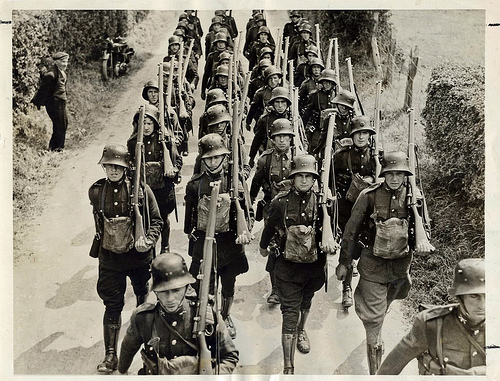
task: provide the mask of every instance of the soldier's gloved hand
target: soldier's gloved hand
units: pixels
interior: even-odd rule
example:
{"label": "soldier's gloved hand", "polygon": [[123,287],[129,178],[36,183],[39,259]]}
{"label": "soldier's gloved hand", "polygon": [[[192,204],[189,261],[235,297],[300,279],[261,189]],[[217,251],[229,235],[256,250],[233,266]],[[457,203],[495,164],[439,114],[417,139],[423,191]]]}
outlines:
{"label": "soldier's gloved hand", "polygon": [[141,357],[144,364],[146,368],[146,371],[148,375],[157,375],[158,373],[158,364],[149,357],[144,349],[142,349],[140,353],[141,353]]}
{"label": "soldier's gloved hand", "polygon": [[266,257],[270,254],[270,250],[269,252],[268,248],[263,248],[259,247],[259,251],[261,255],[261,256]]}
{"label": "soldier's gloved hand", "polygon": [[339,264],[336,268],[335,272],[338,280],[340,281],[344,281],[347,275],[347,267],[344,265],[339,263]]}
{"label": "soldier's gloved hand", "polygon": [[179,356],[173,359],[169,360],[165,358],[159,358],[159,374],[164,375],[191,375],[198,374],[198,364],[199,362],[198,357],[192,356]]}
{"label": "soldier's gloved hand", "polygon": [[141,252],[145,252],[149,250],[152,247],[153,243],[152,241],[146,238],[146,239],[142,236],[140,237],[135,242],[135,247],[137,251]]}

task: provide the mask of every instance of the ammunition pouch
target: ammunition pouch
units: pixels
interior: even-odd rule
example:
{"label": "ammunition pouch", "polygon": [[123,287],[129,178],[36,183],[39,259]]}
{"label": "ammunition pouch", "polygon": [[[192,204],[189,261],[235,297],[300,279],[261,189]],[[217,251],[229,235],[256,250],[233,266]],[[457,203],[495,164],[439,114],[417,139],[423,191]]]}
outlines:
{"label": "ammunition pouch", "polygon": [[146,162],[145,165],[146,178],[146,182],[150,187],[152,189],[160,189],[165,187],[164,175],[163,170],[163,162]]}
{"label": "ammunition pouch", "polygon": [[287,233],[284,254],[284,258],[292,262],[299,263],[313,263],[318,259],[315,236],[315,230],[314,226],[294,225],[285,229]]}
{"label": "ammunition pouch", "polygon": [[354,203],[357,199],[359,195],[362,190],[368,188],[371,184],[365,181],[358,173],[354,173],[351,178],[351,183],[347,191],[346,195],[346,199]]}
{"label": "ammunition pouch", "polygon": [[130,251],[134,246],[133,222],[131,218],[125,216],[113,218],[107,218],[103,216],[104,223],[103,228],[102,247],[107,250],[120,254]]}
{"label": "ammunition pouch", "polygon": [[384,221],[377,221],[375,218],[376,233],[373,248],[373,255],[386,259],[395,259],[404,257],[409,254],[408,237],[409,225],[408,220],[394,217]]}
{"label": "ammunition pouch", "polygon": [[[231,200],[228,193],[219,194],[220,201],[218,201],[217,211],[215,225],[215,233],[221,233],[229,231],[229,216],[230,212]],[[204,195],[199,199],[197,211],[198,212],[197,225],[198,230],[206,231],[208,222],[210,203],[210,196]]]}

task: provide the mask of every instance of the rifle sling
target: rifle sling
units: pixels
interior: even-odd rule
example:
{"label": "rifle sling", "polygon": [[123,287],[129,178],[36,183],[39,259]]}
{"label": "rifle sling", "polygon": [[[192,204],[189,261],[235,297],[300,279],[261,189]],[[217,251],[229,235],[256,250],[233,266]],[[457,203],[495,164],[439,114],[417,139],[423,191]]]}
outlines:
{"label": "rifle sling", "polygon": [[459,327],[461,331],[464,335],[469,341],[478,351],[482,356],[486,356],[486,353],[484,349],[471,335],[465,328],[458,320],[455,316],[455,319],[453,319],[458,327]]}
{"label": "rifle sling", "polygon": [[164,314],[164,312],[160,310],[160,315],[165,323],[168,329],[178,337],[186,344],[197,352],[199,352],[198,348],[192,343],[188,341],[178,332],[171,326],[165,318],[163,314]]}

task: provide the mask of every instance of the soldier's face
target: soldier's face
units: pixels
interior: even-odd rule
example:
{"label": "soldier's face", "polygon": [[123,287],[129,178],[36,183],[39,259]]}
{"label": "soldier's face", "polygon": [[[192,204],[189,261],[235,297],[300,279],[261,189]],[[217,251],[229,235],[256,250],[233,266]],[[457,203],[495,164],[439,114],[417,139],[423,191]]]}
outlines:
{"label": "soldier's face", "polygon": [[349,109],[348,107],[342,104],[337,104],[337,109],[338,107],[339,114],[344,115],[346,115],[348,113]]}
{"label": "soldier's face", "polygon": [[260,58],[261,60],[266,59],[270,60],[271,61],[272,61],[272,57],[270,53],[267,53],[263,54]]}
{"label": "soldier's face", "polygon": [[318,77],[320,75],[321,71],[321,67],[318,65],[313,65],[311,69],[312,75],[316,77]]}
{"label": "soldier's face", "polygon": [[330,91],[333,87],[333,82],[326,80],[324,80],[321,82],[323,87],[325,91]]}
{"label": "soldier's face", "polygon": [[217,77],[218,79],[219,86],[220,85],[224,87],[228,85],[228,77],[220,75],[220,76]]}
{"label": "soldier's face", "polygon": [[369,132],[365,131],[361,131],[354,133],[352,138],[355,145],[359,148],[363,148],[367,146],[369,142],[369,138],[370,136]]}
{"label": "soldier's face", "polygon": [[261,43],[265,43],[268,42],[268,38],[267,33],[263,33],[259,34],[259,40]]}
{"label": "soldier's face", "polygon": [[290,135],[276,135],[273,137],[273,141],[277,149],[282,153],[287,151],[290,147],[291,142],[291,138]]}
{"label": "soldier's face", "polygon": [[305,41],[309,40],[311,35],[309,32],[305,31],[304,31],[300,33],[302,39]]}
{"label": "soldier's face", "polygon": [[216,48],[221,51],[226,49],[226,43],[223,41],[217,41],[216,44]]}
{"label": "soldier's face", "polygon": [[300,17],[296,15],[294,15],[290,17],[292,22],[295,24],[297,24],[300,19]]}
{"label": "soldier's face", "polygon": [[218,32],[219,32],[221,28],[221,24],[217,23],[213,24],[212,27],[213,31],[217,33]]}
{"label": "soldier's face", "polygon": [[143,125],[144,127],[144,136],[149,136],[153,133],[154,129],[154,122],[149,116],[145,116]]}
{"label": "soldier's face", "polygon": [[485,294],[470,294],[466,295],[463,295],[462,298],[464,306],[474,322],[479,322],[485,319]]}
{"label": "soldier's face", "polygon": [[396,190],[400,188],[404,181],[405,173],[400,171],[390,171],[385,173],[385,181],[388,187],[392,190]]}
{"label": "soldier's face", "polygon": [[206,166],[211,173],[215,173],[219,172],[222,168],[222,161],[224,160],[225,156],[226,155],[219,155],[215,156],[203,159]]}
{"label": "soldier's face", "polygon": [[269,86],[269,87],[274,88],[278,86],[280,79],[279,75],[277,74],[273,74],[275,75],[271,75],[268,79],[267,82]]}
{"label": "soldier's face", "polygon": [[123,176],[126,168],[118,165],[110,164],[104,164],[103,166],[106,173],[106,175],[109,181],[113,182],[117,182],[121,180]]}
{"label": "soldier's face", "polygon": [[158,102],[158,98],[159,92],[158,90],[153,88],[149,88],[147,91],[147,96],[150,103],[155,104]]}
{"label": "soldier's face", "polygon": [[306,192],[310,190],[314,182],[314,177],[312,174],[308,173],[296,173],[294,177],[294,185],[298,190],[302,192]]}
{"label": "soldier's face", "polygon": [[177,311],[184,298],[186,291],[187,287],[185,287],[168,290],[156,292],[156,295],[167,312],[172,313]]}
{"label": "soldier's face", "polygon": [[283,99],[279,98],[274,101],[273,104],[275,111],[279,114],[283,114],[286,110],[288,106],[288,104],[285,99]]}
{"label": "soldier's face", "polygon": [[169,49],[171,53],[171,54],[175,54],[179,51],[180,47],[180,46],[181,45],[176,43],[174,44],[169,45]]}

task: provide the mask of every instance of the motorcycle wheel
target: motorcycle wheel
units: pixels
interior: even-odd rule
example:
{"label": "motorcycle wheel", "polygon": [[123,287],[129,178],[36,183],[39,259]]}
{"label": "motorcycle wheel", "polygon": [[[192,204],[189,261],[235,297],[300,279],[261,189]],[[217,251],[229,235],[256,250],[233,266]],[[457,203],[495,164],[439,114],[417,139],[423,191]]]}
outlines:
{"label": "motorcycle wheel", "polygon": [[120,63],[117,63],[114,67],[114,77],[116,77],[120,76]]}
{"label": "motorcycle wheel", "polygon": [[109,79],[112,75],[112,68],[110,60],[110,58],[107,59],[109,60],[102,60],[102,64],[101,71],[103,81],[108,81]]}

